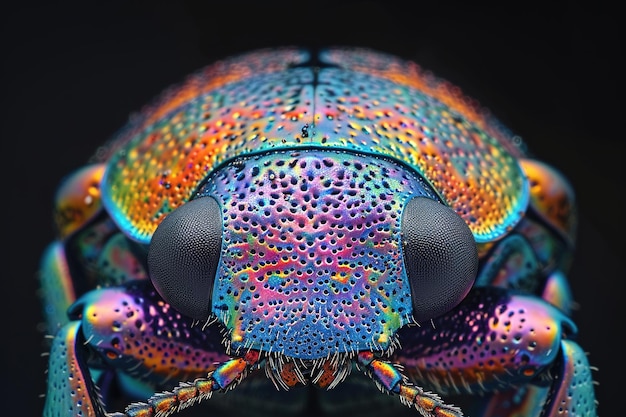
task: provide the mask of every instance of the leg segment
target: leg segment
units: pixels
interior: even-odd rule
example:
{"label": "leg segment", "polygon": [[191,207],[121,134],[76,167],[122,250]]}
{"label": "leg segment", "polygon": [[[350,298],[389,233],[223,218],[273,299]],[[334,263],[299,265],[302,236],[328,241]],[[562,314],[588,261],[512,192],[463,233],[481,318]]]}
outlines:
{"label": "leg segment", "polygon": [[213,392],[230,389],[237,385],[256,364],[258,360],[258,352],[252,350],[243,358],[232,359],[219,366],[206,377],[197,379],[192,383],[182,383],[171,392],[165,392],[154,395],[145,403],[135,403],[130,405],[124,413],[106,413],[90,374],[85,358],[87,350],[84,346],[85,341],[80,332],[81,323],[73,321],[67,324],[59,331],[53,342],[50,358],[48,389],[43,417],[62,417],[78,415],[85,417],[159,417],[166,416],[211,396]]}
{"label": "leg segment", "polygon": [[575,342],[564,339],[561,343],[560,357],[552,370],[553,374],[550,385],[544,387],[531,385],[494,394],[487,403],[483,410],[478,411],[483,417],[512,416],[535,416],[556,417],[566,415],[591,417],[596,415],[596,405],[591,370],[586,355]]}
{"label": "leg segment", "polygon": [[215,391],[223,391],[234,388],[257,364],[260,354],[256,351],[250,351],[242,358],[234,358],[220,365],[205,378],[200,378],[191,383],[182,383],[172,391],[156,394],[144,403],[133,403],[126,409],[124,414],[115,414],[120,416],[137,417],[153,417],[168,416],[205,399],[209,399]]}
{"label": "leg segment", "polygon": [[567,409],[567,415],[594,416],[596,408],[596,402],[594,392],[593,381],[589,364],[585,353],[576,343],[568,340],[563,340],[561,344],[561,349],[562,361],[556,371],[557,376],[554,380],[546,408],[547,412],[545,415],[550,416],[555,416],[562,415]]}
{"label": "leg segment", "polygon": [[79,298],[69,310],[69,314],[73,319],[82,321],[82,331],[90,349],[97,352],[103,366],[142,382],[153,388],[148,392],[141,392],[141,398],[151,395],[155,390],[170,389],[176,381],[193,379],[203,375],[215,368],[215,364],[231,359],[225,354],[221,341],[222,336],[217,328],[209,327],[204,329],[201,323],[196,324],[169,307],[158,295],[148,280],[135,283],[92,291]]}
{"label": "leg segment", "polygon": [[[536,412],[551,416],[556,415],[563,409],[572,409],[572,415],[594,416],[594,398],[590,368],[585,356],[573,339],[577,328],[561,310],[534,296],[512,293],[502,288],[475,288],[459,306],[446,315],[433,320],[432,325],[404,329],[399,335],[403,348],[391,358],[403,365],[409,378],[428,388],[444,394],[469,394],[473,404],[489,404],[473,414],[489,416],[514,416],[517,408],[525,411],[520,415],[531,415]],[[537,402],[543,405],[535,411]],[[506,411],[501,409],[505,403]],[[494,408],[500,407],[497,413]]]}
{"label": "leg segment", "polygon": [[[104,403],[108,403],[108,388],[99,385],[98,375],[110,376],[117,375],[117,382],[132,381],[131,385],[144,387],[140,392],[124,392],[127,398],[119,399],[127,403],[134,398],[147,398],[156,391],[172,389],[177,381],[193,379],[205,375],[216,367],[215,363],[222,363],[230,359],[224,352],[221,342],[221,334],[217,328],[203,328],[201,324],[195,324],[172,309],[159,297],[148,280],[91,291],[79,298],[68,310],[69,321],[58,333],[54,340],[50,355],[48,391],[44,417],[62,417],[75,410],[89,417],[100,417],[105,415]],[[198,389],[205,389],[204,385],[198,381]]]}
{"label": "leg segment", "polygon": [[75,293],[67,262],[63,245],[60,241],[55,241],[46,248],[41,261],[41,266],[39,274],[40,287],[39,292],[42,302],[45,321],[45,330],[50,334],[54,334],[64,325],[69,321],[67,315],[67,309],[75,299]]}
{"label": "leg segment", "polygon": [[502,288],[475,288],[459,306],[446,315],[433,320],[432,324],[402,329],[398,336],[404,348],[392,357],[405,367],[410,377],[423,382],[438,392],[456,394],[467,393],[471,394],[482,393],[539,380],[556,359],[561,341],[565,336],[574,334],[575,326],[561,311],[536,297],[519,294],[512,294]]}
{"label": "leg segment", "polygon": [[365,368],[382,391],[399,395],[402,403],[410,407],[414,406],[423,416],[430,417],[463,417],[462,411],[457,407],[443,403],[439,396],[430,392],[425,392],[422,388],[410,384],[407,379],[396,366],[389,362],[374,358],[373,352],[361,352],[358,356],[358,363]]}
{"label": "leg segment", "polygon": [[86,417],[104,417],[105,413],[90,375],[85,358],[84,340],[80,331],[80,322],[73,321],[63,326],[53,340],[49,363],[47,391],[43,417],[65,417],[69,415],[80,415]]}

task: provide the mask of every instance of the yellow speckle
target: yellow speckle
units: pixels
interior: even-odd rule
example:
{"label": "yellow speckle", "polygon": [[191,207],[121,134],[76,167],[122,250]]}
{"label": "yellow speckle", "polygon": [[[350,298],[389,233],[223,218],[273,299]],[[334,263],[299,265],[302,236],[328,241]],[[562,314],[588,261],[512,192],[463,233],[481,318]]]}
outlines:
{"label": "yellow speckle", "polygon": [[388,338],[389,339],[387,334],[384,333],[380,335],[377,342],[380,344],[386,344],[388,342]]}

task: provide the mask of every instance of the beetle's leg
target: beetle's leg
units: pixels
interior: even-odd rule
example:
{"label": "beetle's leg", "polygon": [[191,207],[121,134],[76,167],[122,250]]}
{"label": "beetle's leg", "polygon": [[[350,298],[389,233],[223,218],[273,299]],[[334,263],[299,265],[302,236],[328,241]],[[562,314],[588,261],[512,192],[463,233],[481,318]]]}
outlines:
{"label": "beetle's leg", "polygon": [[145,402],[137,402],[128,406],[123,415],[130,417],[143,417],[168,416],[205,399],[209,399],[214,392],[222,392],[233,388],[245,378],[250,371],[258,367],[259,351],[250,350],[241,358],[233,358],[221,364],[205,378],[198,378],[192,382],[184,382],[172,390],[156,394]]}
{"label": "beetle's leg", "polygon": [[[546,401],[545,395],[549,392],[557,394],[567,389],[572,401],[561,404],[574,415],[584,415],[585,411],[592,410],[595,403],[590,368],[584,355],[572,339],[575,335],[576,329],[572,321],[559,309],[534,296],[512,293],[500,288],[475,288],[458,307],[446,315],[433,320],[432,324],[402,329],[399,336],[404,349],[395,353],[392,359],[403,365],[409,377],[438,392],[449,394],[481,394],[515,389],[520,397],[527,389],[532,397],[529,404],[536,401]],[[477,402],[487,402],[489,397],[477,397]]]}
{"label": "beetle's leg", "polygon": [[574,307],[571,290],[564,273],[570,267],[575,240],[576,224],[576,209],[574,193],[569,184],[561,174],[548,165],[532,159],[523,159],[519,161],[530,184],[530,202],[527,214],[506,237],[498,241],[480,245],[482,265],[475,286],[496,286],[526,292],[541,297],[569,315]]}
{"label": "beetle's leg", "polygon": [[68,248],[68,244],[78,235],[92,234],[90,224],[102,214],[102,205],[100,195],[100,184],[105,168],[105,164],[93,164],[81,168],[65,178],[60,185],[54,199],[54,218],[58,240],[49,245],[44,252],[41,261],[39,276],[40,287],[39,292],[44,308],[45,330],[50,334],[55,334],[68,320],[66,310],[81,291],[81,281],[85,278],[79,273],[78,279],[71,274],[72,265],[67,260],[76,256],[75,250]]}
{"label": "beetle's leg", "polygon": [[374,380],[382,391],[399,395],[400,401],[409,407],[414,406],[422,415],[430,417],[459,417],[463,416],[462,411],[457,407],[445,404],[438,395],[433,393],[424,391],[423,389],[408,382],[408,380],[400,371],[397,366],[390,362],[377,359],[372,352],[365,351],[358,354],[358,361],[359,365],[364,366],[367,372]]}
{"label": "beetle's leg", "polygon": [[[215,363],[225,362],[228,358],[221,343],[222,335],[217,327],[204,327],[204,323],[194,323],[189,319],[181,315],[162,300],[149,281],[140,281],[116,287],[105,288],[89,292],[78,299],[69,309],[70,318],[82,320],[82,331],[90,349],[97,353],[104,367],[116,370],[119,376],[131,376],[136,387],[137,381],[144,382],[146,389],[133,393],[135,398],[145,398],[160,389],[167,389],[173,385],[175,381],[192,379],[204,375],[215,367]],[[122,377],[121,382],[128,380]]]}
{"label": "beetle's leg", "polygon": [[[574,191],[565,177],[551,166],[540,161],[532,159],[523,158],[518,161],[530,183],[530,207],[533,213],[540,217],[568,246],[573,247],[575,241],[578,217]],[[561,265],[565,270],[568,266],[566,259],[566,263]]]}
{"label": "beetle's leg", "polygon": [[[118,285],[131,280],[143,280],[148,279],[136,256],[132,253],[127,240],[121,233],[115,231],[109,219],[102,219],[102,222],[96,222],[85,229],[77,232],[67,240],[58,240],[48,245],[42,256],[39,273],[39,296],[43,305],[44,331],[53,336],[68,321],[67,310],[80,294],[94,287]],[[98,271],[96,277],[90,277],[88,263],[94,264],[90,269]],[[69,259],[78,260],[79,264],[70,265]],[[89,263],[84,258],[94,258]]]}
{"label": "beetle's leg", "polygon": [[87,366],[86,356],[87,352],[84,343],[84,339],[80,330],[80,322],[73,321],[64,325],[58,332],[53,341],[49,361],[47,392],[43,417],[60,417],[80,415],[86,417],[102,417],[106,414],[100,401],[98,392],[93,382]]}
{"label": "beetle's leg", "polygon": [[134,403],[127,407],[125,414],[117,413],[106,413],[87,366],[85,340],[80,331],[81,323],[77,321],[72,321],[61,328],[52,344],[48,377],[48,388],[43,417],[64,417],[70,415],[80,415],[86,417],[109,417],[126,415],[132,417],[147,417],[168,415],[209,397],[215,392],[230,389],[237,385],[257,363],[259,356],[258,351],[250,351],[242,358],[231,359],[221,364],[205,378],[199,378],[191,383],[182,383],[171,392],[165,392],[154,395],[146,403]]}
{"label": "beetle's leg", "polygon": [[511,234],[497,242],[483,256],[481,269],[474,287],[487,287],[492,286],[535,295],[544,299],[557,307],[567,314],[571,313],[573,305],[571,290],[561,267],[569,252],[567,245],[562,241],[555,238],[555,235],[542,224],[528,218],[524,218]]}
{"label": "beetle's leg", "polygon": [[42,257],[39,279],[40,285],[39,292],[43,307],[45,331],[50,334],[56,334],[59,329],[68,323],[67,309],[75,299],[75,293],[67,262],[63,245],[59,240],[50,244],[46,249]]}
{"label": "beetle's leg", "polygon": [[578,344],[569,340],[562,340],[559,358],[551,369],[553,382],[546,387],[533,385],[501,392],[496,392],[486,403],[483,410],[479,410],[482,417],[508,416],[531,416],[554,417],[563,415],[592,417],[596,415],[595,411],[596,407],[591,371],[586,355]]}
{"label": "beetle's leg", "polygon": [[124,405],[132,398],[147,398],[157,390],[171,389],[177,381],[204,376],[215,367],[216,362],[221,363],[231,358],[225,354],[221,341],[221,332],[216,328],[204,328],[202,323],[196,325],[189,319],[182,317],[160,298],[149,281],[145,280],[116,287],[93,290],[80,297],[67,311],[71,320],[55,338],[50,356],[48,393],[46,403],[46,416],[64,415],[67,409],[83,409],[87,416],[97,416],[96,411],[108,402],[106,388],[102,393],[104,402],[94,395],[99,393],[93,386],[92,380],[99,384],[98,376],[103,370],[107,375],[116,374],[118,383],[132,379],[132,387],[143,385],[143,391],[128,391],[129,386],[122,385],[124,392],[133,396],[125,400]]}

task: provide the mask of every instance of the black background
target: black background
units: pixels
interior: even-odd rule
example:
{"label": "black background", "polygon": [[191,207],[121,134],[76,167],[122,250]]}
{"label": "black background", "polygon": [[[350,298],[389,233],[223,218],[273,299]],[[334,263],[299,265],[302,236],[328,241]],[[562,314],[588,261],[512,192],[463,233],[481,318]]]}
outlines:
{"label": "black background", "polygon": [[626,277],[624,264],[623,157],[620,145],[624,142],[622,34],[618,12],[562,9],[557,13],[529,14],[522,10],[460,9],[448,4],[440,8],[422,9],[419,2],[410,10],[403,2],[260,2],[218,7],[207,1],[159,3],[139,2],[92,5],[25,5],[3,10],[2,56],[3,60],[2,131],[3,186],[9,185],[10,195],[4,194],[3,217],[10,232],[3,253],[10,266],[4,277],[2,343],[2,371],[4,383],[3,415],[40,416],[45,385],[42,339],[36,328],[41,317],[36,296],[36,271],[41,251],[53,238],[51,210],[54,190],[63,176],[84,163],[95,149],[163,88],[182,80],[184,76],[216,59],[259,47],[295,44],[316,46],[330,44],[366,46],[407,57],[455,84],[483,104],[525,140],[531,151],[563,172],[574,184],[580,208],[579,244],[571,276],[575,299],[581,306],[574,316],[579,326],[581,342],[595,367],[600,415],[613,415],[623,401],[624,354],[620,340],[624,331],[624,293],[619,284]]}

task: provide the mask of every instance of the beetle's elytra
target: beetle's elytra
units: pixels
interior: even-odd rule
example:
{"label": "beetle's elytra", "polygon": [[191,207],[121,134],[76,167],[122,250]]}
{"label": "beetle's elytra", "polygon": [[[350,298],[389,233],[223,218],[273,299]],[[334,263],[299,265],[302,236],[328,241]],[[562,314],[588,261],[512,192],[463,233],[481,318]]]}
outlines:
{"label": "beetle's elytra", "polygon": [[430,416],[597,415],[590,362],[576,341],[576,327],[570,317],[572,299],[566,276],[576,236],[576,209],[573,189],[555,169],[531,157],[512,133],[455,87],[408,61],[369,49],[337,47],[314,51],[287,47],[252,52],[213,63],[163,93],[99,150],[91,162],[62,181],[56,199],[57,238],[42,256],[41,284],[47,330],[53,335],[44,416],[166,416],[203,402],[229,415],[244,413],[299,414],[311,409],[320,414],[409,412]]}

